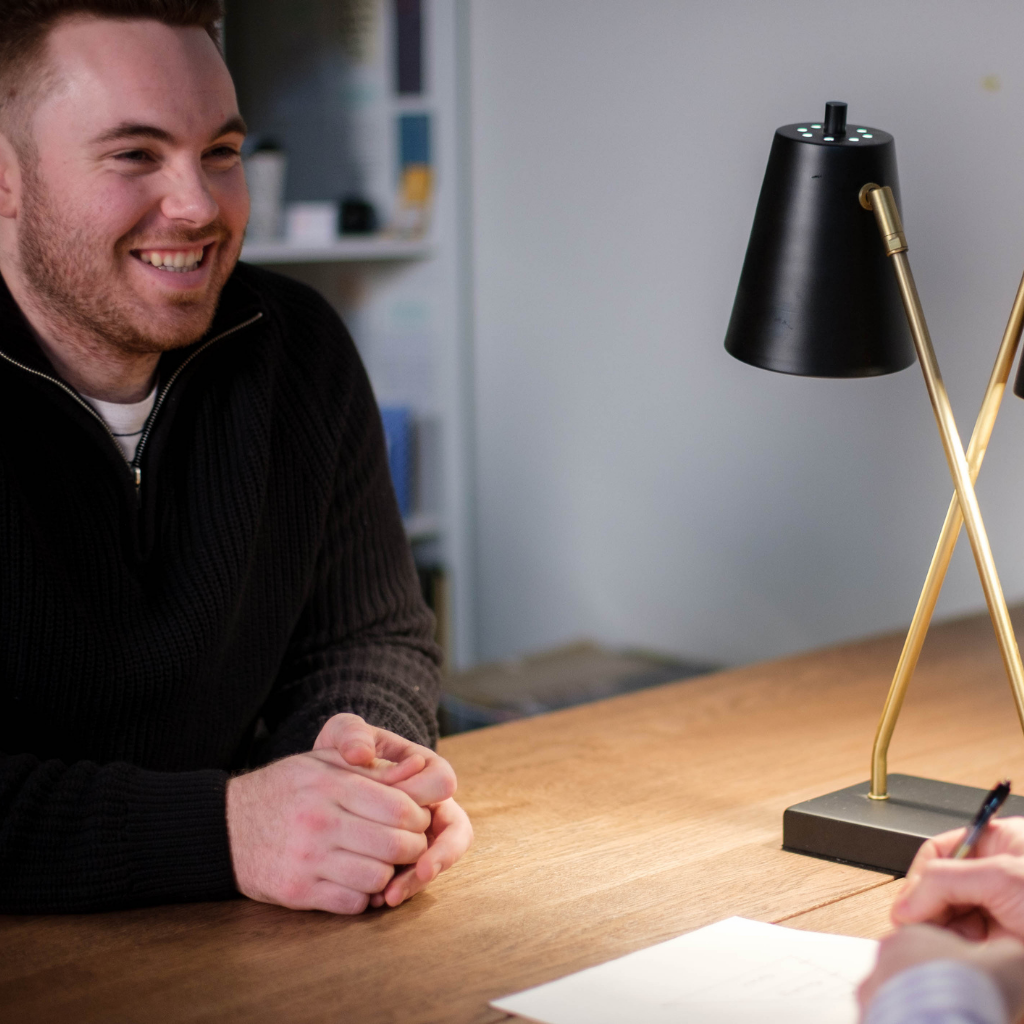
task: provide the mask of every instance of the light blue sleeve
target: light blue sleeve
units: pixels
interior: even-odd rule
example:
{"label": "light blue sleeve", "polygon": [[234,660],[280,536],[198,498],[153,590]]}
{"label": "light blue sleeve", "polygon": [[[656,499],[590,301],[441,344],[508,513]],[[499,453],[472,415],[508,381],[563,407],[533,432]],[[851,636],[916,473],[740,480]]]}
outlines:
{"label": "light blue sleeve", "polygon": [[984,973],[961,962],[949,960],[933,960],[918,965],[893,976],[878,991],[863,1019],[863,1024],[1008,1024],[1007,1013],[1002,996],[994,981]]}

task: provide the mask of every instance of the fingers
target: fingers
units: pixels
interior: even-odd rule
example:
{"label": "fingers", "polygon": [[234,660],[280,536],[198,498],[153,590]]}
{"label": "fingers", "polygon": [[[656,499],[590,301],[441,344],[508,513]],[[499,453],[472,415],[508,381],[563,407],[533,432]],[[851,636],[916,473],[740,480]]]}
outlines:
{"label": "fingers", "polygon": [[327,720],[315,742],[314,751],[336,750],[349,767],[398,788],[423,807],[441,802],[453,796],[456,790],[455,774],[448,762],[431,750],[386,730],[370,726],[360,717],[350,714],[338,714]]}
{"label": "fingers", "polygon": [[442,871],[446,870],[459,860],[472,843],[473,831],[468,817],[463,809],[450,798],[434,809],[434,816],[430,831],[433,835],[432,841],[413,867],[398,872],[383,892],[384,900],[389,906],[396,906],[430,884]]}
{"label": "fingers", "polygon": [[314,744],[314,751],[329,748],[336,749],[350,765],[371,767],[377,757],[376,740],[376,730],[357,715],[345,713],[332,716],[323,726]]}
{"label": "fingers", "polygon": [[933,860],[950,858],[968,832],[968,828],[962,828],[943,833],[925,841],[919,849],[907,873],[908,882],[913,879],[923,870],[925,865]]}
{"label": "fingers", "polygon": [[389,786],[393,786],[406,780],[422,771],[426,765],[425,759],[420,754],[412,754],[402,761],[397,763],[381,758],[376,758],[373,765],[369,767],[351,765],[346,762],[342,766],[354,773]]}
{"label": "fingers", "polygon": [[367,906],[370,894],[381,892],[393,878],[395,865],[414,864],[428,849],[432,814],[400,790],[340,767],[341,755],[334,749],[321,749],[287,758],[228,780],[225,802],[227,827],[236,887],[250,898],[294,908],[317,908],[339,913],[359,913]]}
{"label": "fingers", "polygon": [[352,772],[340,771],[331,773],[325,783],[325,793],[331,797],[344,809],[355,815],[380,824],[413,832],[423,832],[430,826],[431,816],[428,810],[418,805],[413,799],[396,787],[391,787]]}
{"label": "fingers", "polygon": [[377,747],[379,755],[399,764],[414,758],[422,758],[423,766],[416,774],[411,773],[406,781],[398,780],[394,784],[421,806],[437,804],[452,797],[456,793],[457,783],[454,771],[446,760],[430,749],[380,728],[377,732]]}
{"label": "fingers", "polygon": [[1018,816],[1007,816],[998,818],[990,822],[983,834],[977,849],[979,856],[986,856],[998,853],[1007,853],[1017,855],[1024,855],[1024,817]]}
{"label": "fingers", "polygon": [[944,927],[948,930],[969,941],[978,942],[986,940],[989,936],[992,923],[980,909],[973,908],[965,913],[955,913],[945,923]]}
{"label": "fingers", "polygon": [[326,880],[319,880],[311,886],[307,897],[303,905],[293,906],[292,909],[314,909],[341,915],[354,915],[362,913],[369,903],[368,895]]}
{"label": "fingers", "polygon": [[933,922],[944,924],[952,918],[959,918],[972,909],[978,908],[1014,935],[1024,936],[1024,863],[1020,857],[1003,854],[976,860],[932,860],[923,867],[893,905],[892,917],[896,923]]}
{"label": "fingers", "polygon": [[384,784],[393,786],[406,781],[424,770],[426,766],[426,760],[422,755],[414,753],[397,763],[391,762],[382,762],[388,766],[383,770],[381,780]]}
{"label": "fingers", "polygon": [[343,812],[329,840],[332,849],[345,850],[394,865],[414,864],[428,848],[428,838],[421,832],[412,832],[386,826]]}
{"label": "fingers", "polygon": [[396,873],[393,865],[372,857],[364,856],[345,850],[337,850],[328,854],[322,859],[319,869],[323,881],[333,882],[350,890],[368,895],[381,893]]}
{"label": "fingers", "polygon": [[424,748],[418,748],[419,752],[426,750],[426,754],[419,753],[411,756],[421,756],[424,760],[424,768],[417,774],[404,781],[396,783],[395,787],[408,795],[417,804],[424,807],[439,804],[450,799],[456,791],[457,783],[454,771],[447,761],[435,753]]}
{"label": "fingers", "polygon": [[[992,820],[983,832],[974,852],[975,858],[991,857],[1000,854],[1024,855],[1024,818],[1016,816]],[[919,850],[907,874],[908,881],[914,879],[925,866],[933,860],[951,858],[967,833],[967,827],[943,833],[925,842]]]}
{"label": "fingers", "polygon": [[426,851],[417,861],[416,868],[418,877],[425,882],[433,880],[441,871],[446,870],[456,863],[468,849],[474,837],[473,829],[467,814],[454,800],[448,799],[434,809],[432,823],[429,831],[433,834],[433,842],[429,843]]}

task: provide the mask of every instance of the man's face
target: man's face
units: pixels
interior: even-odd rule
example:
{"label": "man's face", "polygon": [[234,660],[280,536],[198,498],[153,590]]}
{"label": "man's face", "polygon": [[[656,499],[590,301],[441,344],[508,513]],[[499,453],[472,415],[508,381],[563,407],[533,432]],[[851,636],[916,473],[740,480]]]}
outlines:
{"label": "man's face", "polygon": [[212,41],[201,28],[175,29],[155,22],[76,18],[58,24],[49,37],[47,55],[58,82],[38,103],[30,123],[30,146],[22,146],[21,203],[16,223],[18,260],[25,282],[47,317],[126,352],[158,352],[192,343],[209,328],[221,289],[237,260],[250,207],[239,152],[244,133],[230,76]]}

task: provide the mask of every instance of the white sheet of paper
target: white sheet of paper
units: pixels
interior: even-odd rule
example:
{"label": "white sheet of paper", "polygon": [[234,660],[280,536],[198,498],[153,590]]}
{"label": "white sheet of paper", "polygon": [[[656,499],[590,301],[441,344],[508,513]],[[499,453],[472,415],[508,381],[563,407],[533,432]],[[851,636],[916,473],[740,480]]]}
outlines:
{"label": "white sheet of paper", "polygon": [[873,967],[878,943],[872,940],[803,931],[732,917],[676,938],[561,979],[490,1003],[494,1008],[544,1024],[741,1024],[853,1024],[857,1021],[856,985]]}

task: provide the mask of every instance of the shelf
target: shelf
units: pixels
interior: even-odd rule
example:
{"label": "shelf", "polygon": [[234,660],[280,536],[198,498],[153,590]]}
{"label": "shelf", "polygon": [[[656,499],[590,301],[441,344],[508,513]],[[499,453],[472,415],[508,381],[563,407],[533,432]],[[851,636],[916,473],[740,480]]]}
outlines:
{"label": "shelf", "polygon": [[437,517],[432,515],[417,514],[404,519],[404,523],[407,536],[410,542],[428,540],[438,536],[441,531],[440,523]]}
{"label": "shelf", "polygon": [[405,239],[377,236],[358,237],[342,238],[327,246],[309,246],[290,244],[284,241],[249,243],[244,246],[241,255],[243,261],[258,264],[316,263],[323,262],[409,260],[423,259],[433,254],[430,241],[423,239]]}

